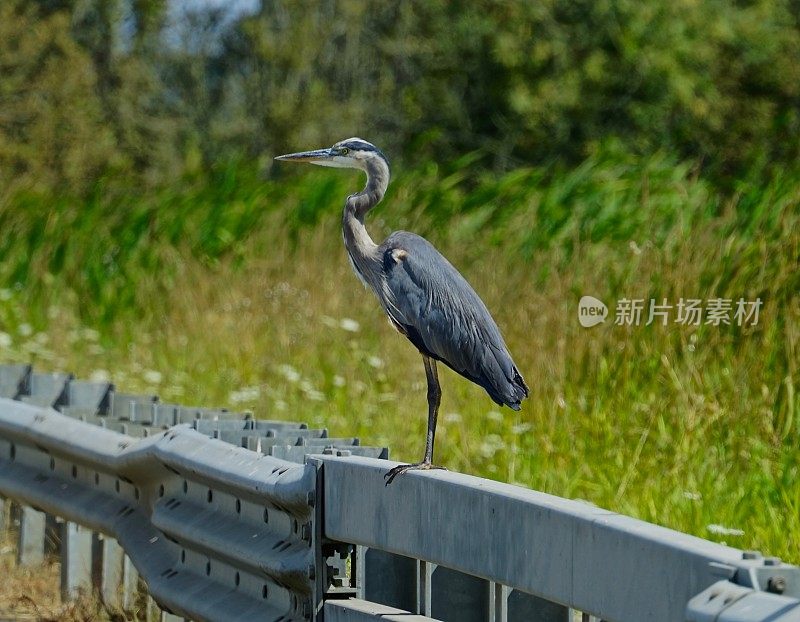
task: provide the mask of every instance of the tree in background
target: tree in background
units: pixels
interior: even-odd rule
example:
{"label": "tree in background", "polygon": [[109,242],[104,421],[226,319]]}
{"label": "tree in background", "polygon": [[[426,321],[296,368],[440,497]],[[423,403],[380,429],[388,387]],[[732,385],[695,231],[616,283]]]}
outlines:
{"label": "tree in background", "polygon": [[573,166],[610,138],[635,155],[664,150],[700,165],[700,171],[726,186],[750,170],[794,163],[800,155],[800,26],[790,1],[753,0],[743,3],[652,0],[554,1],[544,2],[477,0],[466,7],[442,0],[387,3],[376,0],[267,0],[224,4],[209,2],[190,6],[166,0],[9,0],[2,7],[2,100],[0,123],[0,166],[14,180],[29,174],[32,183],[81,189],[111,171],[126,173],[117,177],[153,184],[167,184],[188,169],[202,171],[224,161],[264,159],[290,148],[328,143],[346,134],[364,134],[401,158],[443,161],[478,149],[497,170],[558,160]]}
{"label": "tree in background", "polygon": [[97,76],[89,56],[70,34],[69,14],[64,10],[41,13],[34,4],[22,1],[0,3],[0,76],[0,176],[4,187],[13,189],[19,182],[42,188],[62,188],[72,191],[82,191],[110,166],[118,165],[123,157],[110,128],[103,118]]}

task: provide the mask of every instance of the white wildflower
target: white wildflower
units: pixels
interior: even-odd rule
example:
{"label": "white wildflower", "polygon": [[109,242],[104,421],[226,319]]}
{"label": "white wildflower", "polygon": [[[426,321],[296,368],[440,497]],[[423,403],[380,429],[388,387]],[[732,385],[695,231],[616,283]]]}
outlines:
{"label": "white wildflower", "polygon": [[51,351],[45,348],[41,348],[41,347],[37,345],[37,348],[40,348],[37,353],[38,357],[44,360],[50,361],[54,360],[56,355]]}
{"label": "white wildflower", "polygon": [[27,323],[23,323],[18,326],[18,332],[20,336],[24,337],[28,337],[33,333],[33,329],[31,325]]}
{"label": "white wildflower", "polygon": [[736,528],[728,527],[722,525],[716,524],[709,524],[707,527],[708,531],[716,535],[740,536],[744,536],[744,531],[740,529]]}
{"label": "white wildflower", "polygon": [[110,372],[105,369],[94,369],[90,374],[90,381],[100,383],[106,382],[110,382],[111,376]]}
{"label": "white wildflower", "polygon": [[7,333],[0,331],[0,347],[7,348],[11,347],[13,343],[12,337]]}
{"label": "white wildflower", "polygon": [[343,318],[340,322],[340,327],[344,330],[351,332],[358,332],[360,329],[360,324],[356,320],[349,318]]}
{"label": "white wildflower", "polygon": [[343,387],[347,384],[345,378],[339,375],[334,375],[332,381],[333,385],[337,387]]}
{"label": "white wildflower", "polygon": [[0,289],[0,301],[7,301],[11,299],[13,294],[11,290],[7,289]]}
{"label": "white wildflower", "polygon": [[324,394],[315,388],[309,380],[305,379],[300,381],[299,386],[300,390],[304,393],[305,397],[313,401],[324,401]]}
{"label": "white wildflower", "polygon": [[699,501],[702,499],[702,495],[699,493],[691,491],[683,491],[683,496],[687,499],[693,501]]}
{"label": "white wildflower", "polygon": [[531,424],[527,423],[520,423],[512,426],[512,432],[516,435],[524,434],[532,429]]}
{"label": "white wildflower", "polygon": [[499,448],[505,448],[505,443],[501,436],[494,434],[489,434],[487,437],[487,441],[493,444]]}
{"label": "white wildflower", "polygon": [[229,401],[234,404],[237,404],[245,402],[251,402],[256,400],[260,397],[261,393],[260,387],[256,386],[247,386],[249,387],[244,387],[236,391],[232,391],[229,395]]}
{"label": "white wildflower", "polygon": [[324,401],[325,397],[323,393],[315,389],[312,388],[304,390],[304,394],[306,398],[312,401]]}
{"label": "white wildflower", "polygon": [[287,364],[283,364],[278,367],[278,371],[283,375],[286,380],[293,383],[297,383],[301,379],[301,375],[295,368]]}
{"label": "white wildflower", "polygon": [[99,332],[97,330],[89,328],[85,328],[81,331],[81,335],[84,340],[89,341],[95,342],[99,340],[100,336]]}
{"label": "white wildflower", "polygon": [[480,452],[485,458],[489,459],[493,457],[497,450],[497,448],[490,444],[485,442],[481,444],[480,448]]}
{"label": "white wildflower", "polygon": [[492,458],[497,451],[505,448],[505,444],[500,436],[495,434],[491,434],[487,436],[485,441],[481,444],[480,449],[481,454],[486,458]]}
{"label": "white wildflower", "polygon": [[497,422],[502,422],[503,420],[503,414],[497,411],[493,410],[488,412],[486,416],[489,420]]}
{"label": "white wildflower", "polygon": [[462,421],[462,416],[458,413],[454,412],[450,412],[443,415],[443,421],[447,423],[456,423]]}
{"label": "white wildflower", "polygon": [[383,367],[384,363],[382,359],[376,356],[370,356],[368,359],[368,364],[374,368],[379,369],[379,368]]}
{"label": "white wildflower", "polygon": [[156,385],[162,383],[162,374],[155,370],[145,370],[143,374],[143,378],[147,383]]}

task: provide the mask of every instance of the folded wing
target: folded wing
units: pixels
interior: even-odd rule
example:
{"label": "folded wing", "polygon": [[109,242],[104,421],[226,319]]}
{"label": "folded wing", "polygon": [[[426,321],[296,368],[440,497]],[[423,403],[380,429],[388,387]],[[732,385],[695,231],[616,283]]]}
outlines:
{"label": "folded wing", "polygon": [[446,364],[455,371],[484,388],[495,402],[519,410],[521,400],[528,396],[528,388],[513,361],[496,324],[482,301],[461,274],[424,238],[408,232],[395,232],[381,245],[384,279],[384,290],[379,297],[392,322],[422,353]]}

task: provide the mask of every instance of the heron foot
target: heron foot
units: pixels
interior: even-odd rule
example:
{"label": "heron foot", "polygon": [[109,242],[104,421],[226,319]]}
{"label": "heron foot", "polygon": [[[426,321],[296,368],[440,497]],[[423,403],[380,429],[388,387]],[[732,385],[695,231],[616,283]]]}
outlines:
{"label": "heron foot", "polygon": [[392,483],[397,476],[410,470],[447,470],[446,467],[435,465],[428,461],[424,461],[418,463],[399,465],[388,471],[384,476],[385,482],[385,487]]}

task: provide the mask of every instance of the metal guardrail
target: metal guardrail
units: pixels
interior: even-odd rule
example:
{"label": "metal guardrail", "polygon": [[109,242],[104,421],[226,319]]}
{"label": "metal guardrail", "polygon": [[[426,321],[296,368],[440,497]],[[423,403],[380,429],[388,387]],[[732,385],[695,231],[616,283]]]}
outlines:
{"label": "metal guardrail", "polygon": [[[384,488],[385,465],[373,460],[328,457],[321,459],[324,478],[324,532],[327,537],[368,547],[364,584],[365,598],[444,618],[452,605],[442,594],[461,601],[464,610],[459,620],[485,620],[484,611],[493,611],[495,619],[568,621],[570,612],[558,602],[606,620],[800,620],[800,568],[624,516],[594,506],[496,482],[449,472],[421,473]],[[415,570],[409,573],[408,559],[425,559]],[[381,577],[386,573],[401,579],[387,584]],[[371,568],[369,557],[373,548],[378,550]],[[794,617],[773,617],[778,611]]]}
{"label": "metal guardrail", "polygon": [[0,436],[0,493],[23,506],[18,513],[18,556],[23,564],[42,560],[49,523],[57,532],[62,562],[62,593],[67,599],[81,590],[96,587],[111,605],[130,609],[136,601],[137,576],[142,575],[150,595],[168,612],[198,620],[309,620],[319,599],[316,561],[321,558],[315,538],[316,468],[303,463],[306,454],[323,452],[387,456],[386,449],[359,446],[357,439],[331,439],[325,431],[290,422],[257,420],[243,414],[160,403],[156,397],[118,393],[111,384],[76,381],[68,374],[38,374],[19,366],[0,366]]}
{"label": "metal guardrail", "polygon": [[17,550],[23,564],[41,560],[47,526],[59,525],[63,592],[66,598],[83,589],[96,589],[107,603],[131,611],[139,574],[166,618],[176,616],[199,620],[339,621],[420,620],[572,622],[575,618],[615,621],[676,620],[732,622],[800,620],[800,567],[707,541],[587,505],[513,486],[450,472],[409,472],[387,488],[382,477],[389,466],[386,449],[361,447],[356,439],[329,439],[326,432],[287,422],[264,421],[223,411],[162,404],[155,397],[120,394],[110,384],[78,382],[67,375],[33,374],[28,366],[0,366],[0,494],[20,504]]}

